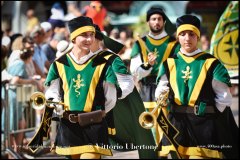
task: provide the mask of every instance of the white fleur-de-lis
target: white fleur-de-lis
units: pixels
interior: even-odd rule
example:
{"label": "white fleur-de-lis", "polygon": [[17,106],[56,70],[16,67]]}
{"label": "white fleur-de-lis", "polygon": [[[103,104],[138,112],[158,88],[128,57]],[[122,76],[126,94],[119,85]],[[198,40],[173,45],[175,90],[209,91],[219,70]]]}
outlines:
{"label": "white fleur-de-lis", "polygon": [[191,70],[190,72],[190,68],[189,66],[186,67],[186,71],[182,70],[182,73],[185,75],[181,77],[184,78],[184,83],[185,83],[191,78],[193,77],[190,75],[192,72]]}

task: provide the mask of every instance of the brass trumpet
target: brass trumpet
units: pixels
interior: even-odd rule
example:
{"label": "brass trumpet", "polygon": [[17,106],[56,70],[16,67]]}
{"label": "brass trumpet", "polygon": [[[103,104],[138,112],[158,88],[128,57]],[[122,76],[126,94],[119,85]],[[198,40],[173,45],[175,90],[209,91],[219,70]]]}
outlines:
{"label": "brass trumpet", "polygon": [[167,100],[169,92],[169,91],[166,92],[160,95],[157,101],[157,104],[152,111],[153,112],[146,112],[146,111],[142,113],[141,114],[139,117],[139,122],[141,126],[142,127],[146,129],[150,129],[155,126],[157,121],[156,120],[156,116],[154,114],[158,108],[163,106],[167,106]]}
{"label": "brass trumpet", "polygon": [[31,95],[30,99],[30,103],[34,109],[39,110],[43,109],[47,103],[48,104],[53,103],[63,105],[64,107],[64,103],[60,102],[54,102],[50,100],[46,100],[45,95],[41,92],[35,92]]}

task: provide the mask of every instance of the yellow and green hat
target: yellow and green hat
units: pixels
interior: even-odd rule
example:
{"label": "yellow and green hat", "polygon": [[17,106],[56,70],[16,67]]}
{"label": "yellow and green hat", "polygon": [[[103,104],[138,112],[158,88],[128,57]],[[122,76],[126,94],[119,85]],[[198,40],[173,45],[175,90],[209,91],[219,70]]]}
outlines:
{"label": "yellow and green hat", "polygon": [[95,28],[94,28],[92,19],[88,17],[84,16],[79,16],[81,17],[77,17],[73,19],[68,22],[68,26],[70,33],[70,39],[71,41],[77,37],[79,35],[85,32],[91,31],[95,33]]}
{"label": "yellow and green hat", "polygon": [[187,30],[193,31],[200,39],[200,21],[196,16],[190,15],[184,15],[182,16],[178,18],[177,17],[176,23],[177,31],[176,35],[177,37],[180,33],[181,32]]}

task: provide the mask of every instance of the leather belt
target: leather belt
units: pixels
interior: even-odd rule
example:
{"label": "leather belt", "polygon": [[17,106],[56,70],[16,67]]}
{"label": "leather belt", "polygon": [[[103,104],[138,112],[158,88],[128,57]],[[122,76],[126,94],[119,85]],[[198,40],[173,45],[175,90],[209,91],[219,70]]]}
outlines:
{"label": "leather belt", "polygon": [[[83,114],[88,112],[76,113],[65,111],[62,116],[62,118],[69,120],[71,123],[79,123],[79,117],[82,113]],[[105,111],[101,111],[102,113],[102,117],[105,117],[106,115]]]}
{"label": "leather belt", "polygon": [[[170,110],[172,111],[170,112],[177,113],[192,113],[196,115],[197,115],[198,105],[196,105],[193,107],[189,106],[185,106],[181,105],[182,106],[176,105],[172,105]],[[215,113],[215,111],[214,106],[206,106],[205,111],[204,109],[204,113]]]}

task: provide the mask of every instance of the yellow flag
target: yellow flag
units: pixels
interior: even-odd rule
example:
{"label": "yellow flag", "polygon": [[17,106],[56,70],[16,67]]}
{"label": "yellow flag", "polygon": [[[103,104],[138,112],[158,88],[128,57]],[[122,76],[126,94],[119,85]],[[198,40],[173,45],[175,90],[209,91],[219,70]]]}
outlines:
{"label": "yellow flag", "polygon": [[238,1],[231,1],[228,5],[227,7],[220,18],[218,23],[214,31],[211,41],[210,53],[220,60],[225,66],[227,68],[233,83],[238,83],[238,74],[239,54],[239,45],[238,47],[239,36],[238,38],[239,33],[238,29],[239,29],[238,21],[239,21]]}

